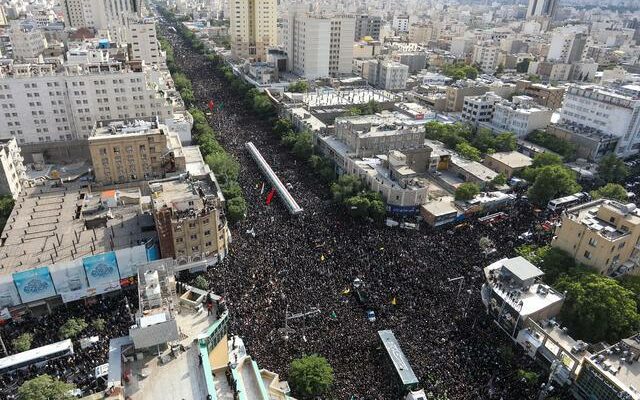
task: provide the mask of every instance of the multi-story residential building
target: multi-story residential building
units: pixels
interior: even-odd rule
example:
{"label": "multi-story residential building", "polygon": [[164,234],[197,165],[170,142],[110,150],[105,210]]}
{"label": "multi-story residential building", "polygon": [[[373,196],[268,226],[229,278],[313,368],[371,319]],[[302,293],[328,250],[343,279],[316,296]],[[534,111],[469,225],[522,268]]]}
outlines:
{"label": "multi-story residential building", "polygon": [[525,155],[516,151],[510,151],[508,152],[498,152],[486,155],[483,161],[484,165],[499,173],[501,173],[507,178],[511,178],[516,173],[531,165],[532,163],[532,159]]}
{"label": "multi-story residential building", "polygon": [[512,103],[506,100],[495,103],[493,115],[490,123],[480,123],[479,126],[486,127],[494,131],[503,132],[513,132],[518,138],[523,138],[535,130],[546,128],[550,124],[553,110],[538,105],[533,102],[533,99],[527,96],[514,96]]}
{"label": "multi-story residential building", "polygon": [[439,25],[431,21],[426,23],[412,24],[409,28],[409,41],[412,43],[426,43],[437,38],[439,34]]}
{"label": "multi-story residential building", "polygon": [[357,15],[355,18],[355,26],[354,41],[358,41],[368,36],[375,40],[379,40],[380,36],[380,29],[382,24],[382,20],[380,16],[362,15]]}
{"label": "multi-story residential building", "polygon": [[395,15],[392,21],[392,25],[393,29],[399,32],[409,32],[409,22],[410,18],[409,15]]}
{"label": "multi-story residential building", "polygon": [[201,174],[180,175],[172,179],[165,179],[158,181],[150,181],[149,185],[152,195],[152,202],[154,217],[160,245],[160,252],[164,258],[176,258],[178,265],[193,262],[202,262],[208,265],[225,257],[228,251],[229,233],[224,208],[224,197],[212,172],[206,168]]}
{"label": "multi-story residential building", "polygon": [[492,83],[486,81],[476,80],[460,80],[451,85],[446,88],[447,104],[447,111],[456,112],[462,111],[464,100],[466,96],[478,96],[490,91],[501,97],[505,98],[515,93],[515,85],[504,83],[500,81],[496,81]]}
{"label": "multi-story residential building", "polygon": [[337,76],[351,74],[353,58],[353,39],[355,28],[355,19],[353,16],[346,15],[342,16],[335,16],[331,18],[331,22],[329,44],[329,74],[334,77]]}
{"label": "multi-story residential building", "polygon": [[554,110],[558,109],[562,106],[562,102],[564,98],[565,88],[531,82],[526,80],[520,80],[516,82],[516,87],[518,92],[530,97],[533,98],[536,103],[540,105]]}
{"label": "multi-story residential building", "polygon": [[497,68],[500,51],[500,47],[490,42],[486,42],[481,44],[476,44],[473,49],[472,62],[478,64],[483,72],[495,72]]}
{"label": "multi-story residential building", "polygon": [[424,69],[426,65],[427,59],[426,53],[422,52],[402,52],[394,55],[394,59],[400,63],[409,66],[409,73],[413,74],[418,72]]}
{"label": "multi-story residential building", "polygon": [[26,179],[26,170],[23,164],[23,158],[21,154],[15,138],[8,139],[0,139],[0,194],[5,195],[10,195],[16,200],[22,190],[23,180]]}
{"label": "multi-story residential building", "polygon": [[409,74],[409,67],[398,62],[390,61],[384,61],[379,64],[379,71],[378,86],[383,89],[388,90],[402,90],[406,88],[406,85]]}
{"label": "multi-story residential building", "polygon": [[[175,107],[181,107],[178,100],[169,98],[169,89],[162,92],[158,82],[159,78],[152,76],[160,72],[138,64],[126,64],[111,62],[80,65],[67,65],[57,70],[53,64],[19,64],[0,67],[0,111],[5,117],[0,120],[0,133],[5,137],[15,137],[19,144],[70,140],[88,138],[96,121],[157,117],[163,120],[172,116]],[[167,73],[164,79],[170,79]]]}
{"label": "multi-story residential building", "polygon": [[551,39],[548,55],[548,60],[558,63],[570,64],[581,60],[585,46],[587,42],[588,35],[586,26],[567,26],[554,30]]}
{"label": "multi-story residential building", "polygon": [[47,41],[42,30],[38,29],[37,25],[33,21],[15,20],[10,23],[9,34],[13,52],[13,58],[20,61],[30,60],[34,60],[44,52],[47,47]]}
{"label": "multi-story residential building", "polygon": [[267,49],[271,46],[277,46],[277,4],[276,0],[231,0],[229,3],[229,10],[231,47],[232,55],[237,58],[252,59],[258,61],[266,61],[267,53]]}
{"label": "multi-story residential building", "polygon": [[588,129],[603,136],[619,137],[614,154],[620,157],[626,157],[636,154],[640,148],[640,101],[637,96],[630,93],[625,94],[620,90],[615,90],[597,86],[584,86],[572,85],[566,91],[559,122],[560,125],[568,125]]}
{"label": "multi-story residential building", "polygon": [[559,0],[529,0],[528,5],[526,16],[527,18],[540,17],[548,17],[553,20],[557,12],[558,4]]}
{"label": "multi-story residential building", "polygon": [[602,199],[571,208],[562,217],[561,224],[556,230],[552,245],[569,253],[578,263],[583,264],[595,269],[602,274],[625,273],[640,274],[640,210],[633,204],[624,204],[611,200]]}
{"label": "multi-story residential building", "polygon": [[292,72],[309,79],[348,74],[352,73],[353,47],[353,39],[355,27],[355,18],[351,16],[329,16],[315,15],[292,10],[285,22],[287,34],[286,42],[290,62],[289,67]]}
{"label": "multi-story residential building", "polygon": [[152,19],[142,19],[135,21],[129,22],[127,32],[127,36],[126,40],[129,52],[129,59],[133,61],[143,61],[147,64],[156,64],[164,62],[161,51],[156,32],[155,21]]}
{"label": "multi-story residential building", "polygon": [[462,109],[462,118],[476,126],[480,123],[484,122],[486,123],[490,123],[493,117],[496,102],[497,103],[503,99],[492,92],[488,92],[479,96],[471,96],[465,97]]}
{"label": "multi-story residential building", "polygon": [[122,29],[126,26],[128,19],[132,17],[141,17],[142,0],[63,0],[62,3],[66,26],[74,28],[91,27],[101,31],[108,31],[112,39],[116,40],[121,39],[124,33]]}
{"label": "multi-story residential building", "polygon": [[185,172],[186,163],[182,150],[182,146],[177,134],[170,133],[166,126],[158,123],[156,118],[148,121],[141,120],[123,121],[98,121],[88,139],[94,175],[96,182],[103,184],[125,183],[151,179],[164,178],[167,173]]}

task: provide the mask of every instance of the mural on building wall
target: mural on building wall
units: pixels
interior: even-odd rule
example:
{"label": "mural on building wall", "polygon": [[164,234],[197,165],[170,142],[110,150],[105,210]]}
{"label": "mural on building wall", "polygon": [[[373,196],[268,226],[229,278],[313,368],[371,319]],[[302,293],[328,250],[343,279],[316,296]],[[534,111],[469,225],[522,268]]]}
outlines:
{"label": "mural on building wall", "polygon": [[48,268],[47,266],[20,272],[14,273],[13,278],[16,288],[23,303],[34,301],[54,296],[57,294]]}

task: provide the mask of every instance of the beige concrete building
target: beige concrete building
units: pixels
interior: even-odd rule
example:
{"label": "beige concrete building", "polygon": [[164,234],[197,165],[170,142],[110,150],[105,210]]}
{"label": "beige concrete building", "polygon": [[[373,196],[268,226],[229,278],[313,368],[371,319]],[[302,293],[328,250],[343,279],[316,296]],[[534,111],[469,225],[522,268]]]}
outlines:
{"label": "beige concrete building", "polygon": [[572,255],[577,262],[593,268],[603,274],[631,273],[636,274],[640,272],[640,246],[638,242],[640,238],[640,210],[633,204],[624,204],[610,200],[602,199],[571,208],[563,215],[561,224],[556,230],[552,245],[565,251]]}
{"label": "beige concrete building", "polygon": [[277,45],[277,4],[276,0],[231,0],[229,4],[230,28],[231,45],[232,55],[237,58],[253,59],[257,61],[266,61],[268,47]]}
{"label": "beige concrete building", "polygon": [[10,195],[16,200],[23,188],[23,182],[26,178],[26,169],[23,164],[23,158],[19,147],[15,138],[9,139],[0,139],[0,195]]}
{"label": "beige concrete building", "polygon": [[163,177],[168,173],[185,171],[186,162],[182,152],[182,146],[178,136],[170,133],[167,127],[153,120],[149,121],[137,120],[128,122],[116,121],[97,122],[88,140],[92,163],[96,182],[105,184],[122,183]]}
{"label": "beige concrete building", "polygon": [[152,201],[162,257],[167,258],[176,258],[178,265],[193,262],[205,262],[209,264],[221,259],[226,255],[228,248],[229,233],[224,212],[224,198],[213,173],[206,167],[201,174],[184,174],[170,179],[148,182],[152,195]]}
{"label": "beige concrete building", "polygon": [[510,178],[517,172],[532,164],[532,159],[529,157],[516,151],[511,151],[509,152],[500,152],[487,155],[484,160],[484,165],[488,167],[496,172],[504,174],[506,178]]}

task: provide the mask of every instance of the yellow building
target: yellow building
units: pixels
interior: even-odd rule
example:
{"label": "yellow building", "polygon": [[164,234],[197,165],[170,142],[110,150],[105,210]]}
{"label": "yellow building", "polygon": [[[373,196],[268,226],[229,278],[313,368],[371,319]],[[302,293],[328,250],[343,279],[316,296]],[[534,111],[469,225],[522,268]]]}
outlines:
{"label": "yellow building", "polygon": [[155,120],[149,121],[135,120],[133,121],[105,121],[97,122],[88,140],[95,179],[97,183],[108,184],[123,183],[164,177],[168,173],[184,170],[185,160],[179,156],[183,147],[178,136],[170,134],[168,128]]}
{"label": "yellow building", "polygon": [[236,58],[252,59],[256,61],[266,61],[267,48],[277,45],[277,4],[276,0],[230,0],[229,7],[231,49],[232,55]]}
{"label": "yellow building", "polygon": [[562,218],[561,224],[556,230],[552,245],[565,251],[572,255],[577,262],[593,268],[603,274],[640,273],[640,210],[633,204],[623,204],[615,201],[602,199],[571,208],[566,211]]}

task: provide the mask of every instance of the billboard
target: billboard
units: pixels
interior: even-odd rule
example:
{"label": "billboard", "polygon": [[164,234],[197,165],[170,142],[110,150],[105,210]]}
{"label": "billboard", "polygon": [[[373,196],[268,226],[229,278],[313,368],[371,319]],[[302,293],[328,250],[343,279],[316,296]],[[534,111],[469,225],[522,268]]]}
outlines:
{"label": "billboard", "polygon": [[121,279],[137,275],[138,266],[147,263],[147,254],[145,245],[140,245],[135,247],[120,249],[115,252],[117,261],[118,268]]}
{"label": "billboard", "polygon": [[83,263],[90,287],[95,288],[101,288],[114,282],[119,282],[120,279],[115,252],[108,252],[83,258]]}
{"label": "billboard", "polygon": [[4,274],[0,276],[0,308],[9,307],[21,304],[21,300],[18,294],[16,287],[13,282],[12,275]]}
{"label": "billboard", "polygon": [[56,291],[47,266],[15,273],[13,275],[13,280],[23,304],[24,303],[30,302],[46,298],[56,296]]}
{"label": "billboard", "polygon": [[56,291],[60,294],[63,292],[69,292],[87,289],[89,287],[83,263],[81,259],[77,259],[67,262],[58,263],[50,266],[49,268]]}

